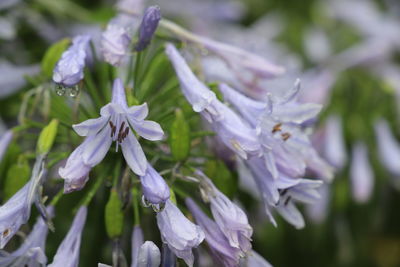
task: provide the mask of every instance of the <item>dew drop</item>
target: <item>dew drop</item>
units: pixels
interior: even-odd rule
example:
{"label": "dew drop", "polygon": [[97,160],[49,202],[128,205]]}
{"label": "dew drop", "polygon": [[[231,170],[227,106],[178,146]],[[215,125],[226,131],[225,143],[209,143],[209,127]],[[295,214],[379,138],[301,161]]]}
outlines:
{"label": "dew drop", "polygon": [[72,97],[76,97],[78,95],[79,91],[79,90],[78,86],[74,86],[74,87],[69,88],[69,95]]}
{"label": "dew drop", "polygon": [[66,88],[62,85],[61,84],[57,84],[56,87],[56,94],[59,96],[63,96],[65,94],[66,90]]}
{"label": "dew drop", "polygon": [[144,195],[142,195],[142,205],[146,208],[150,207],[151,206],[153,205],[146,199]]}
{"label": "dew drop", "polygon": [[154,212],[158,213],[163,211],[165,208],[165,203],[161,203],[159,204],[155,204],[151,205]]}

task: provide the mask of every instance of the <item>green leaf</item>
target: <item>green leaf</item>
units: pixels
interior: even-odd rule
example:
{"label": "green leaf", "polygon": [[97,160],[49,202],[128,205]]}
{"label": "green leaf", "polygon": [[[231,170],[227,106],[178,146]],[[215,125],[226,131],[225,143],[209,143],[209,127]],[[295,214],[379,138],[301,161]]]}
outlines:
{"label": "green leaf", "polygon": [[67,49],[71,42],[70,38],[65,38],[61,40],[50,46],[46,52],[43,58],[41,65],[42,69],[42,73],[48,78],[52,78],[54,68],[56,64],[61,57],[62,53]]}
{"label": "green leaf", "polygon": [[40,154],[45,154],[49,152],[53,145],[55,137],[56,137],[59,123],[57,119],[53,119],[47,126],[43,128],[42,132],[40,134],[37,145],[37,153]]}
{"label": "green leaf", "polygon": [[205,174],[212,180],[216,187],[228,197],[232,197],[236,191],[237,187],[237,184],[235,179],[223,161],[217,160],[210,160],[206,162],[205,170]]}
{"label": "green leaf", "polygon": [[120,236],[122,232],[123,228],[123,223],[124,215],[122,211],[122,204],[117,192],[115,188],[114,187],[111,191],[110,196],[105,208],[105,221],[106,229],[107,233],[110,238],[116,238]]}
{"label": "green leaf", "polygon": [[12,197],[12,196],[28,182],[30,177],[30,167],[26,159],[12,165],[11,166],[8,170],[4,186],[4,199],[5,201]]}
{"label": "green leaf", "polygon": [[175,119],[172,124],[170,129],[169,142],[173,158],[177,161],[181,161],[185,160],[188,156],[190,151],[190,129],[188,124],[184,117],[183,112],[178,108],[175,113]]}

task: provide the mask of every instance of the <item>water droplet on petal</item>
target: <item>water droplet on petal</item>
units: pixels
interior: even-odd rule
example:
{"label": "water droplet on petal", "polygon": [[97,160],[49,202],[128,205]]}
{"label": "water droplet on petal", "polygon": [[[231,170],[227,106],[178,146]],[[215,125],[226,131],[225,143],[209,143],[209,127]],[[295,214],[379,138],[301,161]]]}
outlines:
{"label": "water droplet on petal", "polygon": [[151,205],[153,210],[153,211],[159,213],[157,212],[161,212],[163,211],[165,207],[165,203],[161,203],[159,204],[153,204]]}
{"label": "water droplet on petal", "polygon": [[74,87],[69,88],[69,95],[72,97],[76,97],[78,95],[79,91],[79,90],[78,86],[74,86]]}
{"label": "water droplet on petal", "polygon": [[146,199],[144,195],[142,195],[142,205],[146,208],[150,207],[152,204]]}
{"label": "water droplet on petal", "polygon": [[66,90],[66,88],[62,85],[61,84],[57,84],[56,87],[56,94],[59,96],[63,96],[65,94]]}

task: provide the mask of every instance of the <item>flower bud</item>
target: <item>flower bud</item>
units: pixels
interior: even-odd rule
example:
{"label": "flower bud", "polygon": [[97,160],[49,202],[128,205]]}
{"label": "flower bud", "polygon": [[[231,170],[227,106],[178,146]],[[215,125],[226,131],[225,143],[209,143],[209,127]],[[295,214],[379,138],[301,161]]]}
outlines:
{"label": "flower bud", "polygon": [[123,222],[124,216],[121,210],[122,206],[121,200],[119,198],[117,191],[113,188],[111,191],[110,196],[105,208],[105,221],[106,229],[107,233],[110,238],[115,238],[121,235],[123,228]]}
{"label": "flower bud", "polygon": [[157,6],[149,6],[151,7],[147,8],[145,12],[140,26],[139,33],[139,40],[136,46],[136,51],[141,51],[145,49],[149,44],[157,28],[159,22],[161,18],[160,8]]}
{"label": "flower bud", "polygon": [[47,154],[50,150],[51,149],[54,142],[54,140],[56,136],[58,127],[58,123],[59,123],[57,119],[53,119],[42,131],[40,134],[37,145],[37,153],[40,154]]}
{"label": "flower bud", "polygon": [[171,126],[169,140],[170,147],[173,158],[177,161],[184,161],[188,157],[190,150],[190,129],[188,124],[181,110],[177,109],[175,113],[175,118]]}

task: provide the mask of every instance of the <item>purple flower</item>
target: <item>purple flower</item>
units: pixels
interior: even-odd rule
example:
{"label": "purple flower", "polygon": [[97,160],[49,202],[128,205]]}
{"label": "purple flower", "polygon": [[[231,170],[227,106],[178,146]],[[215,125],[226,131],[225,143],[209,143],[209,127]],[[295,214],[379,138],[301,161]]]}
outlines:
{"label": "purple flower", "polygon": [[178,208],[168,199],[165,204],[165,209],[157,214],[157,223],[160,230],[161,236],[164,243],[168,244],[168,246],[174,253],[178,257],[183,259],[188,266],[193,266],[194,261],[194,257],[192,252],[192,248],[196,247],[204,240],[204,233],[199,226],[194,224],[186,218]]}
{"label": "purple flower", "polygon": [[29,190],[31,182],[28,182],[25,186],[18,191],[14,196],[7,201],[4,205],[0,206],[0,249],[5,248],[4,247],[12,237],[18,230],[22,224],[24,224],[28,221],[30,214],[31,206],[32,202],[27,197]]}
{"label": "purple flower", "polygon": [[132,262],[131,267],[138,267],[138,259],[140,247],[143,243],[144,241],[143,232],[140,226],[136,225],[133,230],[132,235],[132,248],[131,246]]}
{"label": "purple flower", "polygon": [[9,145],[12,140],[13,136],[13,131],[11,130],[7,130],[0,138],[0,163],[2,160],[3,156],[4,156],[7,149]]}
{"label": "purple flower", "polygon": [[160,8],[157,6],[149,6],[145,11],[139,30],[139,38],[138,42],[136,46],[136,51],[141,51],[145,49],[149,44],[157,28],[159,22],[161,18]]}
{"label": "purple flower", "polygon": [[169,199],[170,195],[170,191],[168,186],[165,181],[153,167],[148,163],[147,168],[145,175],[140,177],[142,188],[143,193],[146,200],[153,204],[158,204],[165,203]]}
{"label": "purple flower", "polygon": [[350,169],[350,174],[351,180],[353,197],[356,201],[360,203],[364,203],[368,201],[371,195],[373,189],[374,181],[374,177],[373,172],[368,159],[368,153],[367,148],[364,143],[359,143],[354,144],[356,145],[353,148],[352,155],[352,159]]}
{"label": "purple flower", "polygon": [[72,45],[63,53],[61,58],[58,62],[54,70],[53,75],[53,81],[59,84],[70,87],[75,86],[78,82],[82,80],[84,76],[83,71],[85,64],[85,60],[87,56],[87,50],[90,40],[90,36],[86,35],[80,35],[75,37],[72,41]]}
{"label": "purple flower", "polygon": [[211,109],[210,105],[216,98],[215,93],[210,90],[201,82],[197,78],[190,69],[189,67],[174,45],[170,44],[166,44],[166,53],[172,64],[174,68],[179,79],[182,91],[186,98],[192,106],[195,112],[199,112],[203,111],[207,109],[209,113],[213,114],[217,114],[217,112]]}
{"label": "purple flower", "polygon": [[131,40],[131,38],[126,28],[115,23],[111,22],[107,27],[106,30],[102,33],[101,44],[102,51],[105,61],[109,63],[114,66],[119,66],[129,51],[129,47]]}
{"label": "purple flower", "polygon": [[78,266],[79,262],[80,247],[82,231],[85,224],[87,213],[87,206],[82,206],[78,211],[74,219],[71,227],[66,236],[60,245],[55,255],[52,263],[47,266],[52,267],[64,266],[67,267],[74,267]]}
{"label": "purple flower", "polygon": [[216,223],[227,238],[230,245],[231,246],[239,249],[245,253],[251,249],[251,238],[253,231],[252,227],[249,225],[247,216],[242,209],[232,202],[222,193],[217,189],[210,179],[200,172],[197,173],[201,178],[201,182],[203,183],[204,191],[210,203],[212,213]]}
{"label": "purple flower", "polygon": [[163,243],[162,248],[162,260],[161,267],[175,267],[176,265],[176,257],[174,253],[170,250],[167,244]]}
{"label": "purple flower", "polygon": [[81,136],[86,136],[86,140],[71,154],[64,169],[61,168],[59,172],[62,178],[67,180],[67,192],[81,189],[86,181],[88,172],[104,158],[110,147],[112,142],[116,141],[116,151],[121,144],[123,156],[134,173],[140,176],[145,176],[147,167],[147,161],[143,151],[140,145],[132,131],[133,128],[139,135],[148,140],[161,140],[163,136],[163,131],[158,123],[152,121],[144,120],[148,114],[147,103],[141,105],[128,107],[126,101],[125,91],[121,79],[115,79],[113,87],[112,101],[100,110],[101,117],[96,119],[90,119],[79,124],[73,126],[74,130]]}
{"label": "purple flower", "polygon": [[187,206],[191,212],[197,223],[201,227],[205,234],[205,239],[207,243],[210,248],[210,251],[217,262],[224,266],[238,266],[239,260],[243,252],[239,248],[231,246],[229,240],[221,230],[217,223],[212,220],[205,214],[201,210],[190,197],[185,200]]}
{"label": "purple flower", "polygon": [[326,133],[325,152],[325,156],[329,162],[335,167],[339,169],[343,168],[346,162],[347,158],[346,150],[344,140],[342,126],[341,118],[335,115],[331,115],[327,120],[326,125]]}
{"label": "purple flower", "polygon": [[138,256],[138,267],[158,267],[160,266],[161,258],[161,254],[159,249],[154,243],[150,241],[146,241],[140,248]]}
{"label": "purple flower", "polygon": [[[48,228],[46,223],[43,218],[39,216],[31,232],[24,241],[24,242],[18,249],[13,252],[9,254],[3,255],[0,258],[0,266],[37,266],[39,263],[44,265],[47,263],[47,259],[45,255],[45,245],[46,239],[48,232]],[[49,214],[53,215],[53,207],[50,207],[47,209]]]}
{"label": "purple flower", "polygon": [[386,167],[388,171],[397,176],[400,176],[400,144],[398,143],[390,129],[389,124],[384,119],[380,119],[374,125],[377,143],[378,147],[378,151],[381,163]]}

